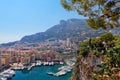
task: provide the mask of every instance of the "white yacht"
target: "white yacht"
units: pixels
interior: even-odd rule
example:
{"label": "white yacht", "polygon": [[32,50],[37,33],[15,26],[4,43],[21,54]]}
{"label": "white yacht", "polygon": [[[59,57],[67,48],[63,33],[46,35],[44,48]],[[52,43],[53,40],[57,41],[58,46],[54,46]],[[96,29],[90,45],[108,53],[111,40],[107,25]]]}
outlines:
{"label": "white yacht", "polygon": [[9,79],[12,78],[13,75],[8,73],[3,73],[2,77]]}
{"label": "white yacht", "polygon": [[54,62],[50,62],[48,63],[49,65],[50,66],[54,65]]}
{"label": "white yacht", "polygon": [[43,65],[48,65],[50,63],[46,62],[43,62]]}

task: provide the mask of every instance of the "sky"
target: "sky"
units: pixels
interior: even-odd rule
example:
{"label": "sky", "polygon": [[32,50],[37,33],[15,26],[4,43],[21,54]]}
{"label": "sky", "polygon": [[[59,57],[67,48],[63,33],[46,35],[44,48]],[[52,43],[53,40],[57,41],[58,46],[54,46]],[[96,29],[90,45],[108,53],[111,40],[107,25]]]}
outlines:
{"label": "sky", "polygon": [[79,19],[83,18],[83,17],[79,15],[75,12],[71,11],[67,11],[61,6],[60,1],[61,0],[0,0],[0,44],[3,43],[11,42],[13,41],[20,40],[23,36],[28,35],[34,34],[39,32],[43,32],[47,30],[49,28],[59,23],[60,20],[65,20],[73,18],[77,18]]}

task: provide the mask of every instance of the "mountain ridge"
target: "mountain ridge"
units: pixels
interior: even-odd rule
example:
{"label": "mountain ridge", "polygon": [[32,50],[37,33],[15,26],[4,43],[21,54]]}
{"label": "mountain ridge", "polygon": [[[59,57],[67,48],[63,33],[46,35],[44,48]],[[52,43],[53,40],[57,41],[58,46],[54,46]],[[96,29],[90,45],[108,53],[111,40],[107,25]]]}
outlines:
{"label": "mountain ridge", "polygon": [[95,30],[89,27],[86,23],[85,19],[69,19],[67,20],[62,20],[58,23],[60,24],[55,25],[48,29],[44,32],[41,32],[30,35],[25,36],[22,38],[21,39],[21,40],[13,42],[2,44],[1,43],[0,47],[8,47],[13,46],[17,44],[32,43],[38,43],[46,41],[47,39],[54,38],[65,40],[67,38],[75,39],[72,41],[76,41],[76,38],[81,38],[77,40],[77,41],[81,40],[80,41],[85,39],[89,37],[95,37],[100,35],[101,34],[106,32],[106,30],[98,29],[100,30]]}

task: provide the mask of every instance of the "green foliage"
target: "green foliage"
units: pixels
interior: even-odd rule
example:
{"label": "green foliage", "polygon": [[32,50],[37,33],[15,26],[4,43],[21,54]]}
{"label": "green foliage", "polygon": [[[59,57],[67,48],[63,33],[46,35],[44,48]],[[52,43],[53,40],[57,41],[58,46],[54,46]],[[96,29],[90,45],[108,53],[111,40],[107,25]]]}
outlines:
{"label": "green foliage", "polygon": [[62,6],[68,10],[68,11],[73,10],[71,6],[66,4],[65,5],[66,1],[62,1],[62,0],[61,1]]}
{"label": "green foliage", "polygon": [[[82,59],[83,60],[87,59],[87,61],[89,57],[93,56],[99,59],[100,57],[101,59],[101,60],[98,64],[97,62],[97,67],[100,68],[96,71],[94,71],[89,75],[92,75],[93,80],[106,80],[106,77],[110,79],[111,80],[119,80],[120,78],[118,77],[112,76],[116,74],[117,73],[113,71],[113,68],[120,68],[120,37],[116,36],[113,36],[112,33],[108,33],[104,34],[99,37],[90,39],[81,43],[80,46],[80,50],[77,52],[79,53],[78,56],[80,57],[77,57],[77,61],[75,66],[76,66],[75,68],[77,69],[74,69],[79,71],[79,67],[77,66],[81,65],[79,66],[84,67],[83,65],[85,64],[81,62],[84,62],[80,60]],[[81,72],[73,71],[74,74],[74,72],[76,73],[73,75],[73,76],[71,80],[80,80],[78,77],[78,75],[77,78],[78,79],[74,79],[74,75],[75,76],[76,76],[75,74],[81,74],[79,73]],[[87,67],[90,67],[88,64]],[[94,65],[93,67],[95,67]],[[85,72],[84,74],[86,74]],[[86,71],[87,73],[87,70]]]}
{"label": "green foliage", "polygon": [[81,49],[80,50],[80,55],[84,56],[82,57],[87,57],[89,52],[89,49],[87,48],[83,48]]}
{"label": "green foliage", "polygon": [[97,29],[101,27],[101,25],[103,29],[106,29],[105,20],[103,19],[98,19],[96,20],[92,18],[91,18],[87,20],[87,24],[92,28]]}
{"label": "green foliage", "polygon": [[80,52],[83,56],[83,54],[86,55],[89,53],[90,49],[92,50],[96,50],[95,53],[96,55],[97,52],[101,52],[104,51],[105,53],[106,48],[108,48],[114,46],[114,41],[113,43],[114,37],[112,34],[113,33],[107,33],[105,34],[104,34],[99,37],[90,39],[90,40],[82,42],[80,46]]}
{"label": "green foliage", "polygon": [[80,50],[79,54],[83,56],[83,57],[87,57],[89,52],[89,42],[87,41],[85,41],[81,43],[80,46],[81,47]]}
{"label": "green foliage", "polygon": [[80,15],[82,15],[89,18],[87,21],[88,25],[93,28],[96,29],[101,28],[105,29],[109,27],[109,28],[113,28],[119,26],[120,24],[119,19],[120,21],[120,4],[119,6],[120,0],[61,0],[61,3],[63,7],[67,10],[72,11],[70,10],[75,11]]}
{"label": "green foliage", "polygon": [[112,33],[108,33],[101,35],[100,38],[102,41],[108,42],[113,40],[114,39],[114,35],[113,37]]}
{"label": "green foliage", "polygon": [[120,48],[120,36],[116,36],[114,40],[115,46],[118,48]]}
{"label": "green foliage", "polygon": [[108,56],[109,60],[110,67],[113,67],[120,68],[120,48],[118,48],[114,47],[114,48],[109,49],[107,53],[107,58]]}
{"label": "green foliage", "polygon": [[[115,74],[113,70],[111,69],[116,68],[120,68],[120,47],[118,47],[118,44],[120,44],[120,37],[116,37],[118,36],[114,37],[113,38],[112,34],[108,33],[107,34],[101,35],[101,38],[104,42],[105,40],[107,44],[108,42],[112,43],[108,45],[110,45],[114,43],[114,46],[110,46],[105,53],[104,58],[98,66],[100,69],[99,71],[93,72],[97,75],[93,77],[96,77],[97,80],[100,80],[98,79],[99,77],[97,76],[102,76],[103,80],[104,78],[104,76],[108,76],[111,80],[113,80],[115,77],[111,75]],[[115,80],[119,80],[117,79],[119,78],[115,79]]]}

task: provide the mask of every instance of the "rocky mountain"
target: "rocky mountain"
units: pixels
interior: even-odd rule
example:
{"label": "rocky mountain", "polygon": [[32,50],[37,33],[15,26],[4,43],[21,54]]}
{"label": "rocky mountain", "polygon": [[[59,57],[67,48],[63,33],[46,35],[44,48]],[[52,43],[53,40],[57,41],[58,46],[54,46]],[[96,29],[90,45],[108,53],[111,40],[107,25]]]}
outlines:
{"label": "rocky mountain", "polygon": [[52,38],[56,38],[63,39],[74,36],[75,34],[77,37],[76,33],[79,32],[90,29],[87,25],[86,26],[85,20],[74,19],[70,19],[66,21],[62,20],[61,19],[60,23],[52,27],[44,32],[42,32],[32,35],[23,37],[21,40],[21,42],[27,42],[25,41],[30,42],[38,42],[45,41],[47,39]]}
{"label": "rocky mountain", "polygon": [[88,26],[85,21],[86,20],[80,19],[67,19],[69,20],[64,21],[66,20],[61,20],[59,24],[55,25],[49,29],[44,32],[40,32],[32,35],[25,36],[19,41],[9,43],[5,44],[1,44],[0,47],[4,47],[8,46],[6,47],[12,46],[18,44],[23,44],[27,43],[27,44],[31,43],[29,44],[34,43],[38,43],[46,41],[48,39],[54,38],[62,40],[64,40],[68,38],[72,39],[71,40],[76,42],[81,41],[90,37],[95,37],[100,35],[101,34],[106,32],[106,30],[98,29],[100,30],[94,30],[89,27]]}

